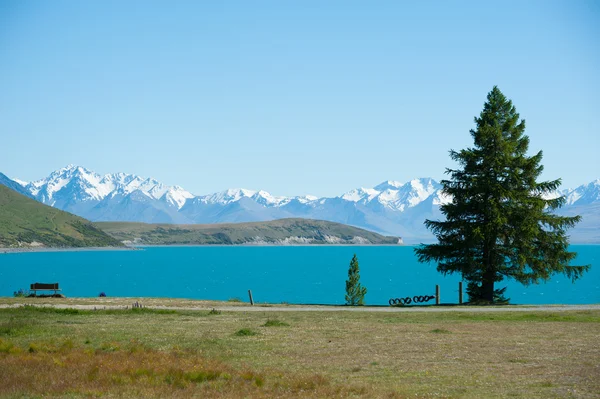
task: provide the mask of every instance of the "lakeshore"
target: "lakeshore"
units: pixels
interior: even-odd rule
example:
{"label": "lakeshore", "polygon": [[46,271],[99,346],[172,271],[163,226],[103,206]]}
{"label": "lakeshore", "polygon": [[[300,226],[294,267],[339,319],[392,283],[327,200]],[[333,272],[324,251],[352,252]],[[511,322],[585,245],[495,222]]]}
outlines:
{"label": "lakeshore", "polygon": [[136,250],[137,248],[132,246],[120,247],[63,247],[47,247],[37,246],[35,247],[16,247],[0,248],[0,254],[29,253],[61,252],[85,252],[108,251],[123,251]]}
{"label": "lakeshore", "polygon": [[388,247],[407,246],[404,244],[354,244],[318,243],[311,244],[309,243],[300,243],[296,244],[292,243],[270,243],[265,242],[261,243],[224,244],[174,244],[140,245],[128,244],[123,247],[67,247],[61,248],[36,246],[38,247],[14,247],[0,248],[0,254],[16,253],[49,252],[84,252],[107,251],[117,251],[140,250],[147,248],[164,248],[209,247],[350,247]]}
{"label": "lakeshore", "polygon": [[132,297],[54,298],[50,297],[0,297],[0,309],[18,308],[25,306],[33,306],[56,309],[99,310],[130,310],[133,304],[140,304],[145,308],[152,310],[183,311],[202,311],[214,309],[222,311],[253,312],[364,312],[387,313],[426,312],[458,312],[481,313],[510,312],[560,312],[583,311],[600,311],[600,304],[572,305],[502,305],[480,306],[467,304],[463,305],[443,305],[371,306],[357,306],[314,304],[254,303],[254,305],[237,299],[228,301],[208,300],[197,300],[174,298]]}

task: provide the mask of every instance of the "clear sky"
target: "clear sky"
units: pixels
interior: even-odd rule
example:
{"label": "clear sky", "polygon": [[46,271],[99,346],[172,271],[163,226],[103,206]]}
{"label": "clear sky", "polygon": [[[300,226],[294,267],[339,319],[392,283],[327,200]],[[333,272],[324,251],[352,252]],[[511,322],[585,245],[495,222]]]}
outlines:
{"label": "clear sky", "polygon": [[278,1],[56,1],[1,0],[0,9],[0,173],[26,180],[38,179],[72,162],[100,173],[126,172],[155,178],[167,184],[177,184],[198,195],[236,187],[267,190],[274,195],[303,195],[334,196],[359,186],[371,187],[387,179],[405,181],[415,177],[443,178],[445,167],[452,166],[447,150],[471,146],[470,130],[491,88],[497,84],[526,121],[531,153],[544,150],[545,179],[563,178],[563,187],[573,187],[600,178],[600,2],[594,1]]}

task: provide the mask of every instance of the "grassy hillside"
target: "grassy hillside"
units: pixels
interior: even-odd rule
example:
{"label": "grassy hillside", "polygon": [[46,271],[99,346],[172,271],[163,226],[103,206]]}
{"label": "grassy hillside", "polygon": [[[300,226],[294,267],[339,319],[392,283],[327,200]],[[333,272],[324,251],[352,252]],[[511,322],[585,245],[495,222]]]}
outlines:
{"label": "grassy hillside", "polygon": [[282,219],[277,221],[227,224],[188,225],[152,224],[121,222],[100,222],[96,224],[99,228],[120,241],[130,241],[138,244],[157,245],[184,244],[290,244],[395,244],[399,241],[398,237],[388,237],[362,229],[337,223],[304,219]]}
{"label": "grassy hillside", "polygon": [[24,196],[3,185],[0,185],[0,247],[27,247],[34,246],[57,247],[88,247],[121,246],[122,244],[94,226],[87,220],[40,203]]}

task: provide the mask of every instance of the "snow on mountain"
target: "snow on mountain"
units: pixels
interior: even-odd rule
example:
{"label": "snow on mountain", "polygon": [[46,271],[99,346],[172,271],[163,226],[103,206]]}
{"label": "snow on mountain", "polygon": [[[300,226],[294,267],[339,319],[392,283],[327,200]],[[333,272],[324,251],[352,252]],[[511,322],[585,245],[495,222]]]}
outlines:
{"label": "snow on mountain", "polygon": [[53,172],[47,178],[32,182],[27,187],[32,194],[39,200],[45,203],[52,203],[56,195],[72,183],[81,191],[77,195],[83,199],[102,200],[111,190],[109,182],[102,182],[101,176],[85,168],[73,165],[68,166]]}
{"label": "snow on mountain", "polygon": [[[332,198],[320,198],[308,195],[295,197],[275,196],[264,190],[230,189],[208,195],[196,196],[178,186],[167,186],[154,179],[123,173],[108,174],[102,176],[80,166],[69,165],[52,173],[46,178],[25,184],[25,189],[39,201],[79,215],[94,221],[109,220],[134,221],[152,223],[209,223],[263,221],[291,217],[319,219],[348,224],[386,234],[403,236],[405,242],[412,243],[431,241],[433,237],[423,224],[424,219],[439,219],[443,217],[439,207],[451,201],[450,197],[442,192],[440,183],[430,178],[416,178],[405,183],[389,180],[370,188],[361,187]],[[572,190],[563,190],[543,195],[549,199],[563,194],[567,200],[566,206],[560,209],[562,214],[583,214],[582,228],[573,235],[580,242],[591,242],[600,236],[600,227],[596,222],[600,217],[600,179]]]}
{"label": "snow on mountain", "polygon": [[168,187],[160,199],[160,200],[166,203],[179,209],[183,206],[188,199],[194,198],[194,195],[185,190],[179,186]]}
{"label": "snow on mountain", "polygon": [[541,194],[541,198],[548,200],[554,199],[562,196],[566,196],[569,192],[569,190],[556,190],[558,191],[545,192]]}
{"label": "snow on mountain", "polygon": [[139,190],[150,195],[152,198],[157,199],[161,197],[167,191],[168,187],[154,179],[149,178],[145,179],[141,178],[139,180],[135,180],[130,183],[125,187],[130,190]]}
{"label": "snow on mountain", "polygon": [[404,184],[389,181],[378,185],[375,189],[380,188],[385,189],[373,198],[385,207],[393,210],[402,212],[406,209],[417,205],[426,199],[437,191],[441,189],[441,185],[437,182],[430,178],[423,178],[419,179],[414,179]]}
{"label": "snow on mountain", "polygon": [[374,187],[373,189],[380,192],[387,190],[397,190],[405,184],[398,181],[394,181],[388,180]]}
{"label": "snow on mountain", "polygon": [[[151,197],[155,199],[159,199],[164,195],[166,194],[169,189],[169,188],[161,183],[153,181],[150,179],[146,179],[151,181],[149,181],[145,186],[138,188],[139,189],[144,192],[148,193]],[[149,185],[149,188],[145,190],[144,188],[148,187]]]}
{"label": "snow on mountain", "polygon": [[566,205],[584,205],[589,204],[600,201],[600,178],[587,184],[582,185],[571,191],[566,194]]}
{"label": "snow on mountain", "polygon": [[303,204],[314,202],[318,200],[320,198],[315,196],[310,195],[307,195],[303,196],[293,197],[295,198],[293,199]]}
{"label": "snow on mountain", "polygon": [[30,183],[25,181],[24,181],[17,178],[12,178],[11,180],[15,182],[24,187],[28,185]]}
{"label": "snow on mountain", "polygon": [[238,201],[242,198],[247,197],[251,197],[256,194],[256,191],[249,190],[243,189],[229,189],[227,190],[212,194],[196,197],[200,200],[198,201],[209,204],[217,204],[226,205],[230,203]]}
{"label": "snow on mountain", "polygon": [[287,197],[281,196],[274,196],[267,192],[262,190],[258,190],[251,198],[257,203],[265,206],[271,206],[278,207],[287,204],[291,199]]}
{"label": "snow on mountain", "polygon": [[[172,188],[164,185],[154,179],[141,177],[136,175],[123,173],[109,174],[102,176],[85,168],[71,164],[52,173],[46,178],[29,183],[27,187],[31,193],[43,202],[52,202],[58,196],[63,196],[71,194],[79,196],[84,200],[94,200],[99,201],[116,192],[123,194],[129,194],[139,190],[155,199],[159,199]],[[192,197],[193,195],[180,188],[174,190],[184,196]],[[70,186],[79,189],[79,193],[69,193],[64,190]]]}
{"label": "snow on mountain", "polygon": [[352,190],[339,197],[344,200],[364,204],[369,204],[374,201],[377,204],[389,209],[402,212],[407,208],[412,207],[423,201],[435,192],[441,188],[440,184],[429,178],[423,178],[419,179],[414,179],[406,183],[402,183],[397,181],[386,181],[372,188],[360,188]]}
{"label": "snow on mountain", "polygon": [[367,202],[371,200],[381,192],[375,189],[364,188],[360,187],[362,188],[354,189],[344,194],[339,198],[341,198],[347,201],[356,202]]}
{"label": "snow on mountain", "polygon": [[452,201],[452,197],[441,190],[437,190],[432,196],[432,201],[433,205],[441,206],[449,203]]}

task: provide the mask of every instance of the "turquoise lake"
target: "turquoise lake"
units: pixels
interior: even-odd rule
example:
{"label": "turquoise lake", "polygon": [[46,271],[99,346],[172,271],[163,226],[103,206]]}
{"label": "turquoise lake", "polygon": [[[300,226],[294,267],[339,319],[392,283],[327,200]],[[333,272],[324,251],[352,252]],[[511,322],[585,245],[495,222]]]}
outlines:
{"label": "turquoise lake", "polygon": [[[348,266],[354,252],[358,256],[362,283],[368,290],[365,300],[370,305],[386,305],[390,298],[435,294],[435,284],[441,285],[441,303],[457,303],[459,275],[445,276],[437,273],[435,265],[419,264],[410,246],[298,246],[288,247],[266,246],[200,246],[196,247],[148,247],[133,251],[99,251],[22,253],[0,254],[0,296],[12,296],[15,290],[29,288],[30,282],[58,282],[67,297],[95,297],[104,291],[108,296],[131,297],[162,297],[227,300],[233,297],[248,301],[247,291],[251,289],[256,302],[312,304],[343,304]],[[513,281],[501,282],[498,287],[508,286],[507,295],[513,304],[585,304],[600,303],[600,245],[582,245],[570,247],[579,254],[575,264],[592,264],[592,269],[574,284],[561,275],[554,276],[546,283],[525,287]]]}

